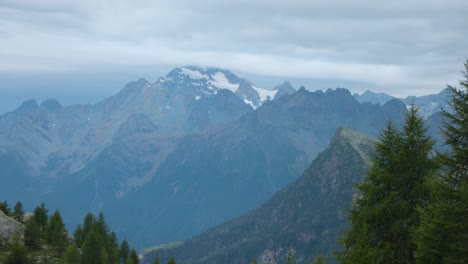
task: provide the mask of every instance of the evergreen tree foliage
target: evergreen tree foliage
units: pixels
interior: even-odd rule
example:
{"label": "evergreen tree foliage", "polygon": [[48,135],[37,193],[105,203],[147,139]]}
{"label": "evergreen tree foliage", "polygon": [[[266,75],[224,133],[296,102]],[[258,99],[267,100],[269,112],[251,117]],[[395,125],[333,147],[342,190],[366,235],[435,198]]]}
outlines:
{"label": "evergreen tree foliage", "polygon": [[44,203],[42,201],[41,205],[36,207],[33,212],[36,222],[41,232],[43,233],[45,232],[47,228],[48,218],[48,209],[46,208]]}
{"label": "evergreen tree foliage", "polygon": [[318,257],[317,255],[311,263],[312,264],[326,264],[328,263],[327,258],[326,256],[322,255],[318,255]]}
{"label": "evergreen tree foliage", "polygon": [[40,244],[40,240],[41,232],[36,220],[33,216],[27,220],[25,224],[24,237],[24,242],[27,247],[31,249],[35,249],[39,248]]}
{"label": "evergreen tree foliage", "polygon": [[461,89],[448,86],[452,96],[450,104],[452,112],[443,111],[444,119],[444,126],[442,130],[446,144],[451,147],[449,153],[441,156],[441,162],[446,172],[435,178],[431,189],[432,199],[428,206],[421,209],[421,224],[417,230],[415,237],[418,248],[416,252],[417,263],[441,263],[445,264],[468,263],[468,59],[465,65],[464,80],[460,82]]}
{"label": "evergreen tree foliage", "polygon": [[118,239],[115,233],[113,232],[111,232],[108,239],[109,243],[108,247],[109,259],[109,263],[120,263],[120,249],[118,243]]}
{"label": "evergreen tree foliage", "polygon": [[[51,216],[49,221],[48,210],[43,203],[36,207],[34,211],[34,215],[25,221],[24,239],[18,234],[12,243],[8,246],[6,259],[0,253],[0,262],[5,263],[54,263],[77,264],[99,263],[105,264],[134,263],[139,263],[138,255],[135,250],[130,251],[130,246],[127,241],[123,241],[120,247],[117,235],[109,230],[108,226],[102,213],[96,218],[89,212],[83,219],[83,224],[78,225],[74,233],[74,241],[69,238],[68,234],[59,211],[57,209]],[[2,203],[3,208],[8,208],[8,202]],[[21,206],[17,206],[16,213],[20,211],[18,208],[22,208],[22,203],[18,202]],[[32,252],[30,260],[28,257],[28,248]],[[40,230],[42,226],[45,230]],[[4,243],[0,243],[2,247]]]}
{"label": "evergreen tree foliage", "polygon": [[24,218],[24,213],[23,204],[19,201],[15,204],[13,214],[14,219],[20,222],[23,222]]}
{"label": "evergreen tree foliage", "polygon": [[427,130],[417,109],[413,104],[406,117],[406,121],[402,131],[398,131],[390,121],[385,130],[381,133],[380,140],[375,147],[376,154],[373,158],[373,164],[363,182],[357,185],[358,195],[353,207],[349,214],[351,225],[350,230],[346,232],[342,240],[345,249],[337,255],[341,263],[415,263],[414,254],[416,246],[412,238],[415,229],[419,224],[419,213],[417,208],[426,206],[429,200],[429,181],[437,169],[437,164],[431,156],[433,140],[425,134]]}
{"label": "evergreen tree foliage", "polygon": [[76,245],[71,245],[66,249],[64,254],[63,259],[64,264],[80,264],[81,260],[81,259],[80,253]]}
{"label": "evergreen tree foliage", "polygon": [[10,210],[9,205],[7,201],[5,200],[4,202],[0,203],[0,209],[5,215],[10,216],[11,216],[11,208]]}
{"label": "evergreen tree foliage", "polygon": [[159,254],[157,254],[152,263],[153,264],[160,264],[160,258]]}
{"label": "evergreen tree foliage", "polygon": [[126,264],[138,264],[140,263],[138,255],[135,250],[136,249],[132,249],[132,250],[126,262]]}
{"label": "evergreen tree foliage", "polygon": [[83,228],[81,224],[79,224],[76,229],[74,233],[74,239],[75,243],[78,248],[81,248],[84,241],[84,233]]}
{"label": "evergreen tree foliage", "polygon": [[169,264],[176,264],[176,262],[174,258],[172,258],[166,263]]}
{"label": "evergreen tree foliage", "polygon": [[58,210],[56,210],[52,216],[51,216],[49,225],[48,226],[47,235],[47,239],[48,243],[56,249],[59,254],[62,254],[65,250],[68,244],[68,234],[60,214]]}
{"label": "evergreen tree foliage", "polygon": [[130,247],[127,241],[128,240],[123,240],[120,247],[120,257],[121,263],[125,263],[130,254]]}
{"label": "evergreen tree foliage", "polygon": [[91,214],[93,213],[87,213],[83,221],[83,226],[82,224],[83,230],[83,238],[85,238],[92,227],[96,221],[95,217]]}
{"label": "evergreen tree foliage", "polygon": [[286,264],[296,264],[296,260],[295,255],[293,250],[289,250],[287,255]]}
{"label": "evergreen tree foliage", "polygon": [[94,227],[88,233],[82,247],[82,251],[81,262],[83,264],[103,264],[107,262],[107,257],[105,253],[105,249],[103,245],[100,240],[100,237]]}
{"label": "evergreen tree foliage", "polygon": [[9,249],[9,253],[6,259],[5,264],[29,264],[30,262],[29,258],[28,257],[28,253],[26,248],[21,240],[19,236],[16,236],[10,244]]}

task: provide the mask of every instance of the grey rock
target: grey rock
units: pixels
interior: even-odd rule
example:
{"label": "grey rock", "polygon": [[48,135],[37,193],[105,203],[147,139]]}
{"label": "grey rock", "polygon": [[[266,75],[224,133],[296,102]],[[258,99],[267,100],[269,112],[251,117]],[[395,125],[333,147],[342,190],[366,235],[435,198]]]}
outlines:
{"label": "grey rock", "polygon": [[0,211],[0,243],[2,243],[2,241],[10,242],[16,235],[18,235],[22,238],[24,232],[25,226],[21,223],[8,216],[3,213],[3,211]]}

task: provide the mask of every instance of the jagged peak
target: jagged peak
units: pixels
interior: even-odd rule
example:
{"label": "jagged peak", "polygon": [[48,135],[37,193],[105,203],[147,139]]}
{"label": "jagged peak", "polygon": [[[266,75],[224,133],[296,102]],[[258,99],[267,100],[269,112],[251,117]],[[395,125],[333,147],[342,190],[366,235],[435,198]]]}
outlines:
{"label": "jagged peak", "polygon": [[31,99],[22,103],[15,111],[18,112],[27,112],[32,111],[38,108],[38,104],[35,99]]}
{"label": "jagged peak", "polygon": [[338,142],[349,142],[352,146],[360,155],[367,164],[370,165],[371,161],[370,153],[369,148],[373,147],[376,141],[377,140],[368,135],[358,132],[347,126],[342,126],[337,129],[335,134],[332,140],[332,144]]}
{"label": "jagged peak", "polygon": [[41,103],[41,107],[51,112],[55,112],[63,108],[61,104],[57,100],[53,98],[50,98],[45,100]]}
{"label": "jagged peak", "polygon": [[348,89],[344,88],[337,87],[336,89],[327,89],[326,94],[331,94],[335,93],[336,94],[340,94],[352,96],[351,92]]}

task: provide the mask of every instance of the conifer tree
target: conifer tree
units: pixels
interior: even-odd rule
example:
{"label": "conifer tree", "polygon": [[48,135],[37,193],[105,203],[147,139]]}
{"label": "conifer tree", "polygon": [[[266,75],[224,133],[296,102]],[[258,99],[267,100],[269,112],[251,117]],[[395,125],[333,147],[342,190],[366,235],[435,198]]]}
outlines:
{"label": "conifer tree", "polygon": [[166,263],[169,264],[176,264],[176,262],[174,258],[172,258]]}
{"label": "conifer tree", "polygon": [[11,209],[10,209],[7,201],[5,200],[4,202],[0,203],[0,211],[2,211],[5,215],[10,216],[11,214]]}
{"label": "conifer tree", "polygon": [[19,236],[15,236],[9,247],[9,253],[6,259],[5,264],[29,264],[30,262],[29,258],[28,257],[28,253],[26,248],[21,240]]}
{"label": "conifer tree", "polygon": [[296,261],[294,251],[290,249],[288,252],[286,262],[286,264],[296,264]]}
{"label": "conifer tree", "polygon": [[84,232],[81,224],[79,224],[76,229],[74,233],[74,239],[75,243],[78,248],[81,248],[85,238],[84,237]]}
{"label": "conifer tree", "polygon": [[127,241],[128,240],[123,240],[120,247],[120,258],[122,263],[125,263],[130,254],[130,247]]}
{"label": "conifer tree", "polygon": [[45,206],[44,202],[42,202],[41,205],[36,207],[33,212],[35,220],[38,225],[38,226],[42,233],[45,233],[47,227],[48,219],[48,210]]}
{"label": "conifer tree", "polygon": [[317,255],[311,263],[312,264],[326,264],[328,263],[327,258],[326,256],[322,255],[318,255],[318,257]]}
{"label": "conifer tree", "polygon": [[345,249],[337,255],[341,263],[415,263],[414,252],[416,247],[412,239],[413,230],[419,225],[419,214],[417,208],[425,206],[429,199],[428,181],[434,174],[437,167],[435,160],[431,156],[433,141],[426,134],[427,130],[417,109],[413,105],[406,117],[406,121],[402,131],[398,131],[390,121],[375,147],[376,154],[373,158],[373,164],[363,182],[357,185],[358,195],[353,208],[349,213],[351,224],[350,230],[346,232],[342,240]]}
{"label": "conifer tree", "polygon": [[157,254],[152,263],[153,264],[160,264],[160,258],[159,254]]}
{"label": "conifer tree", "polygon": [[86,238],[88,233],[89,232],[96,221],[96,220],[92,213],[87,213],[83,221],[83,226],[82,224],[83,231],[83,235],[82,233],[83,238]]}
{"label": "conifer tree", "polygon": [[430,264],[435,263],[449,264],[468,263],[468,59],[465,65],[464,80],[460,82],[461,88],[448,87],[452,95],[450,103],[451,112],[443,111],[444,119],[444,126],[442,131],[445,139],[445,143],[450,147],[450,152],[440,157],[445,172],[435,179],[431,189],[431,201],[428,206],[421,209],[421,224],[417,230],[415,237],[418,248],[416,252],[417,262]]}
{"label": "conifer tree", "polygon": [[40,242],[40,238],[41,232],[36,220],[33,216],[27,220],[25,224],[24,237],[24,241],[25,245],[31,249],[35,249],[39,248]]}
{"label": "conifer tree", "polygon": [[47,232],[47,239],[48,243],[54,247],[60,255],[63,254],[63,253],[66,248],[68,244],[68,234],[61,216],[58,210],[57,209],[51,217]]}
{"label": "conifer tree", "polygon": [[136,249],[132,249],[132,250],[126,262],[126,264],[138,264],[140,263],[138,255],[135,250]]}
{"label": "conifer tree", "polygon": [[15,204],[13,214],[14,219],[20,222],[23,222],[24,218],[24,213],[23,204],[19,201]]}
{"label": "conifer tree", "polygon": [[96,264],[107,263],[107,258],[106,254],[105,249],[95,228],[91,228],[88,233],[84,242],[82,246],[82,250],[81,263],[84,264]]}
{"label": "conifer tree", "polygon": [[66,264],[80,264],[81,260],[80,260],[81,258],[80,253],[76,245],[70,245],[66,250],[63,257],[63,263]]}

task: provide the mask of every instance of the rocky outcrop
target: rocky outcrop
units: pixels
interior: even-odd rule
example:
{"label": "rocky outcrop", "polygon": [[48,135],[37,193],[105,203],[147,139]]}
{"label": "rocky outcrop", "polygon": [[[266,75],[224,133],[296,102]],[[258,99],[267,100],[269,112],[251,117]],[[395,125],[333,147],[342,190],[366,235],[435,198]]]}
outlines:
{"label": "rocky outcrop", "polygon": [[15,235],[23,236],[25,226],[21,223],[6,215],[1,211],[0,212],[0,243],[3,243],[11,241]]}

